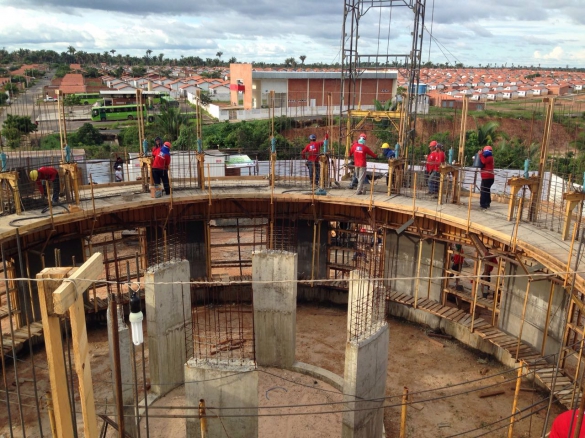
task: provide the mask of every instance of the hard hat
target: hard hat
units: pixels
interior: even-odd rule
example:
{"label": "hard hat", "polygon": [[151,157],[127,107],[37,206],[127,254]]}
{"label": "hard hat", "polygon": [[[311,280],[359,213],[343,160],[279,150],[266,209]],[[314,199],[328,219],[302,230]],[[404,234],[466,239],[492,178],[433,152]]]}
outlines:
{"label": "hard hat", "polygon": [[385,144],[382,144],[381,148],[383,149],[387,149],[390,148],[389,144],[387,143],[383,143]]}
{"label": "hard hat", "polygon": [[484,151],[492,151],[492,147],[488,145],[484,147],[483,150]]}
{"label": "hard hat", "polygon": [[434,140],[430,142],[429,147],[432,148],[437,146],[437,141],[434,141]]}
{"label": "hard hat", "polygon": [[316,141],[317,138],[315,134],[311,134],[309,137],[309,140],[312,141]]}
{"label": "hard hat", "polygon": [[367,139],[367,137],[365,133],[361,133],[359,137],[360,138]]}
{"label": "hard hat", "polygon": [[32,181],[36,181],[38,178],[38,171],[36,170],[31,170],[29,174],[29,176]]}
{"label": "hard hat", "polygon": [[168,142],[164,142],[164,146],[166,146],[170,148],[172,147],[171,143],[167,141]]}

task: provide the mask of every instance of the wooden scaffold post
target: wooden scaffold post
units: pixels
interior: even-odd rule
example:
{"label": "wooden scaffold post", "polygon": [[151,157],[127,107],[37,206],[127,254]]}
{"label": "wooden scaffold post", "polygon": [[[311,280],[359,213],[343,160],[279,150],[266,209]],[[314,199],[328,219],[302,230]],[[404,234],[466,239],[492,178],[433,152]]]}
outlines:
{"label": "wooden scaffold post", "polygon": [[37,275],[40,305],[45,342],[49,367],[49,374],[57,434],[59,438],[74,437],[73,425],[67,386],[62,383],[67,381],[60,324],[60,317],[69,311],[71,326],[71,331],[76,373],[78,378],[80,400],[82,411],[85,437],[97,438],[97,422],[93,389],[83,301],[83,294],[101,274],[103,267],[103,255],[97,252],[79,268],[64,267],[44,269]]}

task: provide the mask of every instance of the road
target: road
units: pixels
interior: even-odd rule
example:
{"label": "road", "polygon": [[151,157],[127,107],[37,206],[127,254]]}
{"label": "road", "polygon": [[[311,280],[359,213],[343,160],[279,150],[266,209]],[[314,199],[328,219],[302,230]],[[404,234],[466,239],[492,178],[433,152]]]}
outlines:
{"label": "road", "polygon": [[22,116],[30,116],[34,121],[41,108],[37,104],[37,100],[42,98],[43,86],[50,84],[50,79],[42,79],[37,79],[35,84],[29,88],[20,92],[14,97],[11,105],[7,107],[3,107],[0,116],[0,125],[3,124],[7,114],[10,114]]}

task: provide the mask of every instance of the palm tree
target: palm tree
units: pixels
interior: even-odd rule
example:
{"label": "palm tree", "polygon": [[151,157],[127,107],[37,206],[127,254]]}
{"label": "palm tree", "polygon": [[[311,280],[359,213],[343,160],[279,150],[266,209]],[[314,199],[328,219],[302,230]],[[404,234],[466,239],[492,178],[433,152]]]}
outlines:
{"label": "palm tree", "polygon": [[162,66],[163,63],[164,53],[161,53],[158,56],[159,62]]}
{"label": "palm tree", "polygon": [[306,55],[301,55],[300,57],[299,55],[299,59],[301,60],[302,65],[304,65],[304,62],[306,58]]}
{"label": "palm tree", "polygon": [[216,57],[218,58],[222,58],[221,57],[223,54],[223,52],[219,51],[216,53]]}
{"label": "palm tree", "polygon": [[475,120],[476,124],[476,131],[478,143],[479,146],[482,147],[486,145],[493,145],[496,140],[500,138],[500,136],[497,130],[499,128],[499,124],[494,121],[489,121],[482,125],[477,126],[477,120]]}
{"label": "palm tree", "polygon": [[71,46],[68,46],[67,51],[71,56],[73,59],[74,60],[75,60],[74,55],[76,51],[76,50],[73,46],[69,45]]}
{"label": "palm tree", "polygon": [[112,54],[111,58],[113,61],[114,55],[116,52],[116,50],[115,49],[111,49],[110,52]]}
{"label": "palm tree", "polygon": [[236,63],[237,61],[236,57],[231,57],[228,61],[228,63],[233,64],[231,63]]}
{"label": "palm tree", "polygon": [[146,52],[146,56],[147,62],[148,64],[148,60],[150,59],[150,56],[152,52],[152,50],[148,49]]}

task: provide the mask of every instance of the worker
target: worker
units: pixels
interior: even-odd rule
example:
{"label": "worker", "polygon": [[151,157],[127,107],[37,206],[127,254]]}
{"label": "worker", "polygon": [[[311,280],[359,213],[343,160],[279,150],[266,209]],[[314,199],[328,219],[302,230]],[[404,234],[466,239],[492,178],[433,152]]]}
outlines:
{"label": "worker", "polygon": [[357,189],[356,194],[360,195],[364,194],[363,189],[364,180],[366,179],[367,161],[367,154],[374,158],[377,158],[376,154],[371,151],[366,145],[366,135],[361,133],[359,140],[352,145],[349,155],[354,157],[355,174],[354,174],[357,179]]}
{"label": "worker", "polygon": [[115,168],[115,182],[123,182],[124,178],[123,177],[122,166],[119,166]]}
{"label": "worker", "polygon": [[152,166],[152,176],[155,185],[160,185],[162,181],[164,189],[166,195],[170,195],[170,188],[168,172],[171,161],[170,150],[172,146],[170,142],[166,141],[161,147],[157,148],[153,151],[154,160]]}
{"label": "worker", "polygon": [[52,203],[59,203],[59,194],[60,190],[59,175],[58,170],[52,167],[46,166],[47,167],[42,167],[37,170],[30,170],[29,176],[31,181],[35,182],[43,198],[46,196],[49,183],[53,186],[51,188],[52,194]]}
{"label": "worker", "polygon": [[494,163],[492,147],[488,145],[478,152],[481,163],[481,168],[480,205],[481,209],[484,210],[490,208],[491,202],[491,188],[494,182]]}
{"label": "worker", "polygon": [[[549,438],[566,438],[568,437],[573,438],[578,421],[578,409],[569,410],[562,413],[557,416],[554,421],[551,428]],[[578,437],[581,438],[585,438],[585,421],[581,427]]]}
{"label": "worker", "polygon": [[383,143],[382,148],[382,152],[383,156],[387,159],[391,159],[395,158],[395,151],[392,149],[391,149],[389,144],[387,143]]}
{"label": "worker", "polygon": [[[313,184],[317,187],[319,183],[320,171],[320,164],[319,157],[321,153],[321,149],[324,144],[324,141],[317,141],[317,138],[315,134],[311,134],[309,137],[309,144],[307,144],[301,153],[302,160],[306,160],[306,165],[308,169],[309,173],[309,177],[312,185]],[[325,140],[329,139],[328,138],[328,134],[325,135]]]}
{"label": "worker", "polygon": [[[440,154],[437,148],[438,143],[436,141],[432,141],[429,145],[430,152],[427,156],[426,165],[426,172],[428,179],[428,194],[432,195],[436,195],[438,192],[438,174],[439,166]],[[443,157],[444,159],[444,152]]]}
{"label": "worker", "polygon": [[[460,274],[463,266],[464,258],[464,253],[461,244],[456,244],[453,252],[452,259],[451,271],[454,271],[449,274],[449,277],[453,277],[455,275],[454,273]],[[458,275],[455,279],[455,289],[460,290],[461,288],[459,284],[460,280]]]}
{"label": "worker", "polygon": [[[494,267],[497,263],[497,258],[493,255],[490,256],[488,251],[486,251],[484,263],[484,267],[482,277],[481,275],[481,280],[489,283],[491,280],[491,272],[493,271]],[[487,298],[490,291],[490,285],[482,283],[481,288],[483,298]]]}

